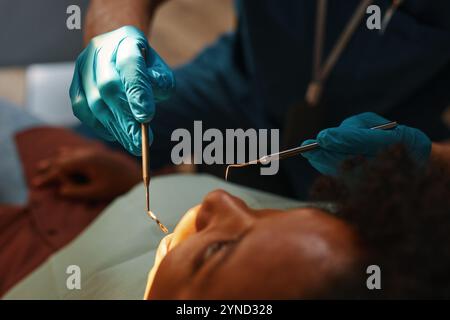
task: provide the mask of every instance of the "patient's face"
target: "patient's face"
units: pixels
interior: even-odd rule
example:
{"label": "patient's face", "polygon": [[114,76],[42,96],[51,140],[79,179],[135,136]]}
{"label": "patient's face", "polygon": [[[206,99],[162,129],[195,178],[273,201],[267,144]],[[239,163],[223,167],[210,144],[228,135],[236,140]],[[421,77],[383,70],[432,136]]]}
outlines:
{"label": "patient's face", "polygon": [[286,211],[276,210],[252,210],[239,199],[223,191],[216,191],[209,194],[196,212],[194,219],[187,223],[195,224],[194,232],[168,252],[159,266],[148,298],[159,299],[262,299],[308,298],[320,293],[333,278],[348,271],[359,256],[359,250],[355,234],[348,225],[323,211],[315,208],[305,208]]}

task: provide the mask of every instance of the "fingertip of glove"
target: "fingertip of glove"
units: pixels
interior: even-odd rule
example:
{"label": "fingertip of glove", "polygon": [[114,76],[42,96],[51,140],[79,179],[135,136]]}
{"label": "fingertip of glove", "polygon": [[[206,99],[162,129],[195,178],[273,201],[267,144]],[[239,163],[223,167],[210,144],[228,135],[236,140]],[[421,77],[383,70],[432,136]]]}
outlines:
{"label": "fingertip of glove", "polygon": [[[301,144],[301,146],[303,146],[314,143],[317,141],[314,139],[308,139],[304,141]],[[302,152],[301,154],[303,157],[308,159],[311,155],[311,153],[315,150],[309,150],[311,151]]]}
{"label": "fingertip of glove", "polygon": [[356,132],[361,129],[349,127],[340,127],[332,128],[328,128],[321,131],[317,136],[317,141],[320,146],[324,148],[331,148],[333,149],[342,144],[346,139],[343,139],[356,133]]}
{"label": "fingertip of glove", "polygon": [[317,143],[322,147],[326,147],[329,143],[330,133],[333,133],[332,128],[321,130],[317,136]]}
{"label": "fingertip of glove", "polygon": [[316,159],[320,159],[322,155],[322,151],[324,150],[317,149],[315,150],[310,150],[302,153],[302,156],[307,159],[310,163],[315,162],[318,160]]}
{"label": "fingertip of glove", "polygon": [[[142,133],[139,128],[139,133],[135,135],[131,142],[130,140],[126,146],[124,146],[126,150],[135,156],[142,156]],[[154,135],[153,136],[153,132],[150,127],[148,131],[148,136],[149,146],[153,143]]]}
{"label": "fingertip of glove", "polygon": [[130,144],[124,148],[133,155],[138,157],[142,155],[142,150],[140,146],[137,146],[133,144]]}
{"label": "fingertip of glove", "polygon": [[315,143],[317,141],[314,139],[308,139],[304,141],[303,141],[301,145],[302,146],[309,144]]}
{"label": "fingertip of glove", "polygon": [[153,114],[142,114],[138,113],[140,114],[134,114],[134,116],[136,120],[139,124],[147,123],[151,121],[153,118]]}
{"label": "fingertip of glove", "polygon": [[133,99],[129,101],[130,107],[134,117],[139,123],[145,123],[150,121],[153,119],[155,111],[155,106],[153,102],[154,101],[145,101],[141,99]]}

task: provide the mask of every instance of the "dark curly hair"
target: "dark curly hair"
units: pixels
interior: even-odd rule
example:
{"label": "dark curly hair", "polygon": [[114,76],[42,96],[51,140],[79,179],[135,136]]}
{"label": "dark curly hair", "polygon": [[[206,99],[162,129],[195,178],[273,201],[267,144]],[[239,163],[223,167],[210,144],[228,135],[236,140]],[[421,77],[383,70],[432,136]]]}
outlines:
{"label": "dark curly hair", "polygon": [[[450,176],[446,168],[434,164],[428,168],[418,168],[402,146],[396,146],[378,156],[377,160],[369,163],[361,159],[354,159],[345,163],[340,178],[321,177],[315,184],[312,190],[312,200],[331,201],[336,203],[336,215],[355,228],[361,240],[367,255],[349,276],[335,283],[325,297],[330,298],[354,298],[407,299],[450,298]],[[366,267],[372,264],[378,265],[381,270],[381,290],[368,290],[366,283]]]}

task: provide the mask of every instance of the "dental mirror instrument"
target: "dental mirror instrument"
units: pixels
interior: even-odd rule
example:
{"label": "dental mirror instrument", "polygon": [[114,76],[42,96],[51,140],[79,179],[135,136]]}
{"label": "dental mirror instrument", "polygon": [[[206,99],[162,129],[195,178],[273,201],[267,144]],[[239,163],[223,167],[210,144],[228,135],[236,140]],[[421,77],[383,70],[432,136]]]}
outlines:
{"label": "dental mirror instrument", "polygon": [[145,188],[146,196],[146,210],[151,219],[153,219],[164,233],[168,233],[167,227],[163,225],[153,212],[150,209],[149,186],[150,182],[149,167],[149,131],[147,123],[141,123],[142,139],[142,172],[143,180]]}
{"label": "dental mirror instrument", "polygon": [[[304,152],[315,150],[321,146],[316,142],[297,147],[286,150],[276,153],[264,156],[256,160],[253,160],[245,163],[228,165],[226,169],[225,176],[225,180],[228,180],[229,172],[230,168],[237,168],[260,164],[265,165],[275,160],[280,160],[295,156]],[[387,130],[395,128],[399,124],[395,122],[391,122],[373,127],[369,128],[372,130]]]}

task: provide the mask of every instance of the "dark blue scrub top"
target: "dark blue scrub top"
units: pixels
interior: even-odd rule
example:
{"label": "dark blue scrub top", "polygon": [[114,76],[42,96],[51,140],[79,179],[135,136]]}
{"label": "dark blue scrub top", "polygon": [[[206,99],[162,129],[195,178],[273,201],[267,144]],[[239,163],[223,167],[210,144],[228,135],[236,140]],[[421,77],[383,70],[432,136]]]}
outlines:
{"label": "dark blue scrub top", "polygon": [[[324,90],[323,102],[326,107],[326,126],[335,126],[347,116],[366,111],[373,111],[405,124],[422,129],[434,140],[449,138],[450,132],[442,120],[442,113],[450,103],[450,0],[406,0],[393,17],[383,36],[376,30],[369,30],[366,26],[366,17],[360,25],[327,81]],[[259,113],[255,117],[265,117],[264,121],[276,128],[282,128],[288,107],[303,100],[306,88],[311,78],[316,0],[236,0],[236,6],[239,18],[236,49],[236,62],[249,79],[255,110],[249,105],[249,111]],[[328,0],[326,37],[323,57],[327,56],[360,0]],[[383,15],[390,4],[390,0],[374,1],[380,7]]]}
{"label": "dark blue scrub top", "polygon": [[[177,81],[177,94],[158,110],[152,129],[159,134],[152,147],[154,152],[162,157],[159,163],[170,163],[170,129],[190,126],[191,118],[208,120],[205,124],[215,128],[278,128],[283,132],[287,110],[293,105],[299,105],[304,99],[304,95],[312,73],[312,57],[316,4],[316,0],[237,0],[238,27],[235,33],[227,34],[188,64],[176,71]],[[318,130],[335,126],[349,116],[367,111],[375,112],[400,123],[421,129],[434,141],[450,137],[449,129],[442,120],[442,113],[450,104],[450,0],[404,0],[403,6],[397,11],[383,36],[376,30],[367,30],[366,19],[361,23],[326,82],[322,102],[325,113]],[[299,156],[280,161],[280,170],[276,176],[259,176],[249,185],[292,197],[305,198],[310,185],[317,173],[303,157]],[[328,0],[327,24],[324,56],[327,56],[360,0]],[[374,0],[384,13],[390,4],[391,0]],[[313,121],[291,117],[300,127]],[[307,134],[310,139],[317,133],[315,127]],[[152,163],[158,163],[156,155]]]}

